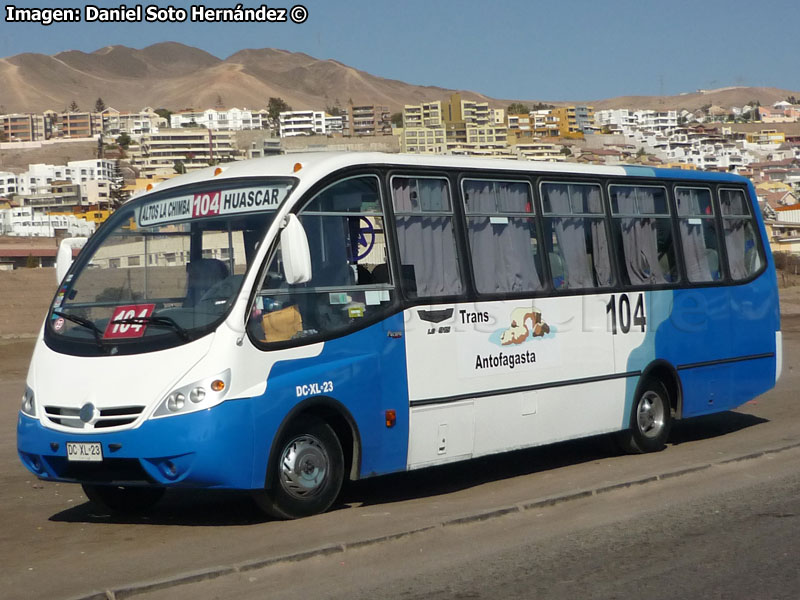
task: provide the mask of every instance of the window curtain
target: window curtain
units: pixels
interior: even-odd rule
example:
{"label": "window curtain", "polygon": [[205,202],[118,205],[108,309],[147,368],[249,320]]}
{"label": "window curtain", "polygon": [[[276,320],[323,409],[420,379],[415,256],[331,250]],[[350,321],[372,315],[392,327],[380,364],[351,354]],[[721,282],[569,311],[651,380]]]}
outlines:
{"label": "window curtain", "polygon": [[741,219],[724,219],[724,226],[725,240],[731,277],[735,280],[745,279],[749,273],[746,265],[745,256],[745,229],[748,221]]}
{"label": "window curtain", "polygon": [[[611,270],[608,252],[608,241],[602,219],[589,219],[581,217],[552,217],[551,221],[555,232],[564,266],[566,288],[584,288],[609,285],[611,281]],[[550,209],[556,214],[568,214],[574,211],[570,201],[570,188],[566,185],[553,185],[547,187],[547,194],[550,204]],[[584,198],[579,190],[573,190],[574,201],[579,202],[575,207],[576,210],[603,213],[600,191],[592,187]],[[592,238],[592,256],[587,253],[586,246],[587,224]],[[596,284],[593,272],[593,268],[597,277]],[[583,199],[587,203],[583,207]]]}
{"label": "window curtain", "polygon": [[430,296],[453,295],[461,292],[461,286],[455,246],[452,217],[435,215],[425,216],[420,210],[441,211],[450,211],[447,187],[443,182],[432,180],[419,180],[394,178],[392,183],[394,207],[397,213],[422,213],[418,215],[397,215],[396,225],[401,258],[403,277],[407,276],[407,267],[412,267],[416,285],[416,294],[421,297]]}
{"label": "window curtain", "polygon": [[[631,283],[635,285],[649,283],[665,283],[666,280],[658,260],[657,233],[655,218],[649,217],[620,217],[619,221],[622,240],[625,266]],[[655,206],[655,199],[653,193],[643,188],[618,188],[616,193],[618,213],[629,215],[640,213],[653,214]]]}
{"label": "window curtain", "polygon": [[[528,291],[541,289],[541,282],[534,258],[532,240],[536,238],[532,223],[526,217],[507,217],[507,223],[492,224],[489,216],[469,216],[469,239],[476,284],[479,291],[485,293]],[[468,196],[468,209],[470,213],[524,213],[528,208],[529,196],[527,186],[488,182],[468,182],[465,186]]]}
{"label": "window curtain", "polygon": [[696,282],[710,281],[714,279],[711,272],[708,260],[708,249],[705,242],[703,227],[703,219],[698,218],[699,223],[695,224],[690,223],[689,216],[702,214],[697,191],[679,189],[676,194],[676,198],[680,225],[683,252],[689,281]]}
{"label": "window curtain", "polygon": [[[593,250],[593,260],[598,286],[611,286],[612,280],[609,247],[607,233],[603,219],[591,219],[592,238]],[[602,197],[599,189],[595,187],[591,187],[587,196],[587,208],[589,212],[602,215],[605,211],[602,205]]]}

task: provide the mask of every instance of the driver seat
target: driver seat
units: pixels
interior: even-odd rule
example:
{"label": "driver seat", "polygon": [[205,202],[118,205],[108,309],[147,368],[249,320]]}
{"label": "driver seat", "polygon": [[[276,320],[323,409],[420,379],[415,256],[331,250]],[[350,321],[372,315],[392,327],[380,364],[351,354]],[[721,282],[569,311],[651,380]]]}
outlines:
{"label": "driver seat", "polygon": [[187,290],[183,306],[186,307],[194,307],[208,290],[216,284],[228,277],[229,273],[228,268],[224,262],[218,259],[204,259],[195,260],[187,264]]}

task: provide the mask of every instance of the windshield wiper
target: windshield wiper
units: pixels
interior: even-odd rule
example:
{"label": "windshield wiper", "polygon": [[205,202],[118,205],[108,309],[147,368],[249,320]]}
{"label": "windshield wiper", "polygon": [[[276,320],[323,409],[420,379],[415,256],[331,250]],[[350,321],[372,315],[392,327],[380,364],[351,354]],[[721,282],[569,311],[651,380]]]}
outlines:
{"label": "windshield wiper", "polygon": [[112,320],[112,323],[117,324],[146,325],[150,325],[163,328],[171,329],[177,333],[184,341],[190,341],[190,337],[188,331],[182,327],[170,317],[160,316],[145,316],[143,317],[132,317]]}
{"label": "windshield wiper", "polygon": [[98,347],[105,352],[107,350],[102,341],[103,332],[91,320],[59,311],[54,310],[53,314],[75,323],[91,330],[93,334]]}

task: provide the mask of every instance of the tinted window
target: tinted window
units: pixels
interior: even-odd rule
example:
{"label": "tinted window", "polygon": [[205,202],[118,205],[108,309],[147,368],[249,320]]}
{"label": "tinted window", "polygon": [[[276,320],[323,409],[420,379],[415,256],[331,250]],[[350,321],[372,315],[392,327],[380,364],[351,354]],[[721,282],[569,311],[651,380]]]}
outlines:
{"label": "tinted window", "polygon": [[544,244],[555,289],[572,289],[606,287],[613,284],[607,233],[603,213],[601,186],[587,184],[542,183],[541,188],[543,206]]}
{"label": "tinted window", "polygon": [[393,177],[391,181],[392,197],[395,214],[395,222],[401,262],[400,268],[403,286],[407,294],[412,297],[427,297],[455,295],[461,293],[462,287],[457,257],[451,197],[447,180],[436,178]]}
{"label": "tinted window", "polygon": [[467,231],[472,265],[478,292],[487,294],[510,292],[536,291],[542,288],[539,245],[537,237],[530,186],[523,182],[476,180],[463,180],[462,187],[467,216]]}
{"label": "tinted window", "polygon": [[679,278],[666,190],[660,187],[618,185],[609,187],[613,219],[614,230],[620,262],[622,266],[621,273],[622,282],[629,285],[662,284],[677,282]]}

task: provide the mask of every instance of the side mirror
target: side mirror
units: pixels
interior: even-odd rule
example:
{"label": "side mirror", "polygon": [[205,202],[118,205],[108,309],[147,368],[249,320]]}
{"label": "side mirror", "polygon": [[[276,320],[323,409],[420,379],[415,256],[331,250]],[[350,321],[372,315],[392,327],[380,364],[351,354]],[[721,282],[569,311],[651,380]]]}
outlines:
{"label": "side mirror", "polygon": [[281,233],[280,239],[283,264],[287,284],[298,284],[310,281],[312,274],[311,260],[307,237],[304,228],[295,214],[289,214],[286,218],[286,223]]}
{"label": "side mirror", "polygon": [[60,243],[56,259],[56,275],[58,283],[61,283],[72,264],[73,260],[73,249],[81,249],[89,239],[81,236],[80,238],[64,238]]}

